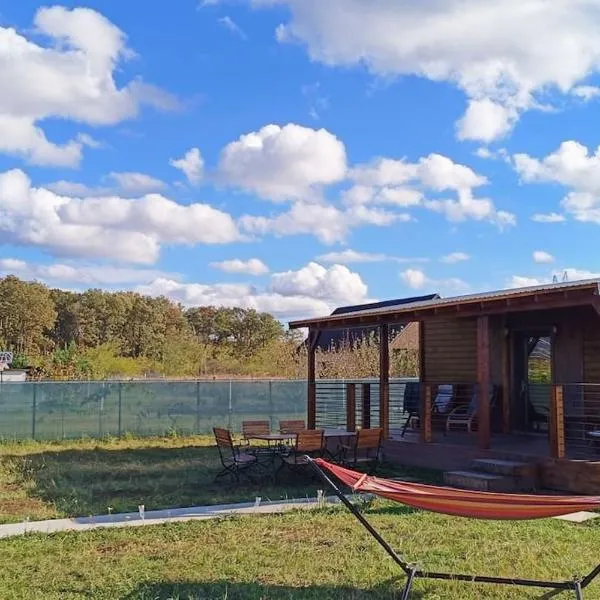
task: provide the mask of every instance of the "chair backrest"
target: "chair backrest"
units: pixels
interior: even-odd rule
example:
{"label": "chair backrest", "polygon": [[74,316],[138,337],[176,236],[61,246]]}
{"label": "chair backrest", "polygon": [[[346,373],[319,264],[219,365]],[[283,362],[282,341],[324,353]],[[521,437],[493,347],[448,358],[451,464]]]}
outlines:
{"label": "chair backrest", "polygon": [[295,449],[296,453],[305,453],[318,452],[322,451],[324,442],[324,430],[301,430],[297,432]]}
{"label": "chair backrest", "polygon": [[270,435],[270,422],[267,420],[256,420],[254,421],[242,421],[242,434],[244,438],[251,437],[257,435]]}
{"label": "chair backrest", "polygon": [[383,434],[383,428],[374,428],[372,429],[362,429],[358,431],[356,442],[356,450],[378,449],[380,445]]}
{"label": "chair backrest", "polygon": [[438,391],[434,402],[437,409],[440,413],[446,413],[449,409],[452,402],[453,394],[453,386],[444,384],[438,386]]}
{"label": "chair backrest", "polygon": [[282,420],[279,424],[279,429],[280,433],[285,434],[293,434],[306,429],[306,425],[304,420]]}
{"label": "chair backrest", "polygon": [[226,429],[222,428],[214,427],[213,431],[218,449],[222,459],[228,457],[235,456],[235,449],[230,431]]}
{"label": "chair backrest", "polygon": [[408,382],[405,384],[404,399],[404,412],[407,412],[415,414],[419,412],[420,394],[420,382]]}

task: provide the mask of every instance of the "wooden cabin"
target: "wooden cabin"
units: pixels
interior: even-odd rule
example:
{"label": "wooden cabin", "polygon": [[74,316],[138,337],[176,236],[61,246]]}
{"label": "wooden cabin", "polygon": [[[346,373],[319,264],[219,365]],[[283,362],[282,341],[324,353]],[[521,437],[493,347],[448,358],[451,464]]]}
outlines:
{"label": "wooden cabin", "polygon": [[[315,347],[321,331],[371,327],[379,328],[380,350],[380,371],[378,381],[326,382],[328,394],[344,404],[334,411],[345,419],[335,426],[349,429],[379,425],[384,428],[386,457],[408,465],[437,468],[450,472],[470,472],[473,462],[483,464],[485,460],[528,465],[534,470],[538,486],[581,493],[600,494],[600,280],[587,280],[445,298],[433,298],[291,322],[290,328],[308,328],[308,423],[312,429],[324,421],[319,413],[328,410],[327,403],[319,399],[320,382],[315,378]],[[418,322],[420,372],[417,407],[407,411],[408,382],[389,379],[389,324]],[[331,395],[331,385],[339,385],[340,394]]]}

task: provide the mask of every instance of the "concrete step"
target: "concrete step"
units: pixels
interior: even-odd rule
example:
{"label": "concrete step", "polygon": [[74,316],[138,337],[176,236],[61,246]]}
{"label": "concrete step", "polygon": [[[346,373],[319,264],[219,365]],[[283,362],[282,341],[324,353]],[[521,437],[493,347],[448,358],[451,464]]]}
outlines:
{"label": "concrete step", "polygon": [[444,481],[446,485],[459,488],[491,492],[513,492],[517,490],[517,486],[514,478],[506,476],[467,470],[458,470],[456,471],[448,471],[444,473]]}
{"label": "concrete step", "polygon": [[536,466],[530,463],[512,460],[489,458],[479,458],[471,461],[471,467],[475,470],[488,473],[514,477],[535,476]]}

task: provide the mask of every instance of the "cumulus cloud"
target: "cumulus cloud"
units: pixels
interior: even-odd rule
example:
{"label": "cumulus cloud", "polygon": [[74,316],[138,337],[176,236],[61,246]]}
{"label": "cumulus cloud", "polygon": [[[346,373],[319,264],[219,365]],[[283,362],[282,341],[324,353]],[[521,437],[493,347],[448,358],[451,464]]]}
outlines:
{"label": "cumulus cloud", "polygon": [[[529,183],[557,183],[570,189],[561,202],[562,208],[576,220],[600,223],[600,146],[593,153],[585,146],[573,140],[563,142],[556,151],[541,159],[536,158],[526,154],[514,154],[513,159],[515,168],[523,181]],[[553,222],[558,221],[557,213],[552,213],[552,220],[548,215],[545,219],[538,217],[537,221]]]}
{"label": "cumulus cloud", "polygon": [[[344,202],[350,206],[370,204],[386,204],[407,207],[420,206],[444,214],[448,220],[455,222],[471,219],[489,221],[502,228],[516,223],[516,217],[507,211],[497,210],[492,200],[488,198],[475,198],[473,190],[488,183],[487,178],[478,174],[468,166],[456,163],[449,158],[439,154],[433,153],[414,163],[401,159],[377,158],[369,163],[353,167],[349,172],[349,177],[355,184],[343,193]],[[454,194],[456,199],[431,197],[444,192]]]}
{"label": "cumulus cloud", "polygon": [[537,106],[536,96],[550,89],[566,95],[600,69],[600,47],[597,32],[600,21],[600,8],[596,1],[580,0],[547,3],[536,0],[506,0],[501,3],[461,0],[410,2],[402,0],[380,0],[374,3],[351,0],[249,0],[255,6],[286,5],[291,17],[277,28],[277,39],[281,42],[298,42],[306,47],[311,58],[331,66],[365,65],[371,72],[386,77],[397,75],[416,75],[434,81],[450,82],[462,90],[468,99],[467,112],[456,127],[460,137],[488,141],[506,134],[512,127],[521,112]]}
{"label": "cumulus cloud", "polygon": [[269,285],[263,289],[241,284],[217,284],[183,283],[164,278],[157,279],[148,285],[137,287],[138,292],[154,295],[164,295],[189,306],[209,305],[224,306],[239,306],[269,312],[282,319],[327,315],[337,306],[342,304],[368,302],[367,287],[358,275],[340,264],[326,268],[316,263],[310,263],[299,270],[273,274]]}
{"label": "cumulus cloud", "polygon": [[243,40],[247,40],[248,37],[244,30],[230,17],[226,15],[226,16],[219,18],[218,22],[233,34],[237,36]]}
{"label": "cumulus cloud", "polygon": [[429,278],[423,270],[414,268],[409,268],[399,274],[401,279],[409,288],[417,290],[437,290],[435,291],[447,290],[451,292],[463,292],[469,289],[469,285],[465,282],[457,278],[437,279]]}
{"label": "cumulus cloud", "polygon": [[514,288],[544,285],[554,282],[568,281],[570,282],[589,279],[600,279],[600,273],[595,272],[583,269],[571,268],[567,268],[562,270],[554,270],[549,275],[541,277],[537,277],[514,275],[508,280],[507,287]]}
{"label": "cumulus cloud", "polygon": [[341,181],[346,175],[346,153],[344,144],[331,133],[324,129],[316,130],[291,123],[281,127],[273,124],[265,126],[258,131],[243,135],[236,141],[230,143],[223,150],[220,157],[219,174],[222,181],[227,184],[275,202],[300,199],[307,200],[318,198],[321,187]]}
{"label": "cumulus cloud", "polygon": [[272,234],[277,236],[300,235],[313,235],[322,242],[326,244],[332,244],[338,242],[344,242],[353,228],[363,225],[387,226],[395,222],[410,221],[410,215],[392,213],[382,210],[362,206],[350,207],[346,209],[340,209],[331,204],[320,204],[300,202],[295,202],[289,210],[274,216],[256,216],[244,215],[239,221],[240,227],[249,234],[254,235]]}
{"label": "cumulus cloud", "polygon": [[58,6],[39,8],[34,19],[35,32],[49,39],[49,46],[38,45],[11,27],[0,27],[0,80],[11,81],[0,96],[0,151],[21,157],[31,164],[76,167],[81,160],[83,147],[93,145],[92,139],[84,134],[62,143],[49,141],[38,123],[49,118],[66,119],[95,126],[111,125],[136,116],[142,104],[149,104],[162,109],[174,108],[176,100],[168,94],[136,78],[119,88],[114,79],[114,74],[120,63],[134,55],[127,47],[125,34],[101,14],[89,8],[68,9]]}
{"label": "cumulus cloud", "polygon": [[532,256],[534,261],[539,264],[548,264],[554,262],[554,257],[549,253],[545,251],[538,250],[533,252]]}
{"label": "cumulus cloud", "polygon": [[323,262],[330,263],[348,264],[355,263],[363,263],[380,262],[388,260],[390,257],[384,254],[360,252],[351,249],[347,249],[342,251],[326,253],[317,258]]}
{"label": "cumulus cloud", "polygon": [[27,262],[19,259],[6,258],[0,260],[0,274],[13,274],[25,279],[34,279],[50,284],[80,284],[88,286],[110,286],[128,284],[148,283],[158,278],[165,277],[177,278],[176,274],[169,274],[159,270],[121,267],[109,265],[79,264],[60,263],[40,264]]}
{"label": "cumulus cloud", "polygon": [[239,240],[241,236],[231,216],[206,204],[180,205],[158,194],[149,194],[133,199],[111,196],[98,198],[61,196],[43,187],[33,187],[30,180],[23,171],[16,169],[0,173],[0,236],[5,243],[40,247],[56,255],[79,257],[102,257],[128,262],[151,263],[157,260],[161,244],[218,244]]}
{"label": "cumulus cloud", "polygon": [[168,187],[165,182],[146,174],[137,172],[113,172],[102,178],[104,185],[90,186],[82,183],[65,180],[61,180],[45,184],[43,187],[60,195],[75,197],[97,197],[117,195],[124,196],[137,196],[148,193],[162,191]]}
{"label": "cumulus cloud", "polygon": [[228,260],[210,263],[211,267],[230,273],[247,274],[256,276],[265,274],[269,272],[269,269],[261,260],[254,258],[245,261],[240,259]]}
{"label": "cumulus cloud", "polygon": [[577,97],[587,102],[599,96],[600,94],[600,87],[587,85],[580,85],[572,89],[572,94]]}
{"label": "cumulus cloud", "polygon": [[204,167],[204,161],[198,148],[197,147],[193,147],[182,157],[178,159],[170,159],[169,164],[178,170],[182,171],[188,181],[192,185],[198,185],[201,181],[203,177]]}

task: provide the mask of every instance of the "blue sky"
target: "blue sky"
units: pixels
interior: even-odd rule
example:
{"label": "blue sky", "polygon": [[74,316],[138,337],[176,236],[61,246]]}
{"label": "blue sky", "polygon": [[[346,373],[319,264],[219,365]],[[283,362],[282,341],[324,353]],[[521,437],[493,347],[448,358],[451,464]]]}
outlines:
{"label": "blue sky", "polygon": [[537,0],[507,0],[502,6],[478,0],[435,2],[332,0],[180,0],[176,2],[118,3],[101,0],[42,8],[39,3],[23,0],[18,3],[0,2],[0,79],[5,83],[0,103],[0,271],[70,289],[97,287],[165,294],[188,305],[213,304],[252,306],[285,319],[326,313],[337,305],[437,291],[445,295],[545,282],[566,271],[570,280],[600,274],[594,243],[600,221],[600,159],[598,148],[600,37],[600,2],[541,3]]}

